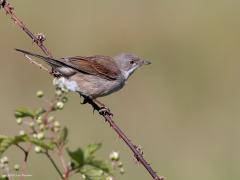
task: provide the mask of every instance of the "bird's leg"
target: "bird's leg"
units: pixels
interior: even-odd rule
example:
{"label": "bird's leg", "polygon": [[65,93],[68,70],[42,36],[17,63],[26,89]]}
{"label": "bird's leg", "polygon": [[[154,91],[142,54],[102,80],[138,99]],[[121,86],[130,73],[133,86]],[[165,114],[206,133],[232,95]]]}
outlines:
{"label": "bird's leg", "polygon": [[93,113],[96,109],[101,115],[106,115],[113,116],[113,114],[109,111],[111,110],[104,105],[104,104],[99,101],[95,99],[93,99],[90,97],[80,94],[80,98],[82,96],[84,99],[82,103],[81,101],[81,104],[85,104],[87,103],[91,104],[93,108]]}
{"label": "bird's leg", "polygon": [[85,98],[82,100],[84,101],[79,103],[84,104],[88,103],[92,105],[93,109],[93,114],[95,110],[99,110],[100,109],[98,105],[98,104],[95,103],[92,98],[89,97],[81,94],[79,92],[80,97],[81,97]]}
{"label": "bird's leg", "polygon": [[97,105],[98,103],[98,106],[102,107],[106,107],[104,104],[96,99],[93,99],[93,100]]}

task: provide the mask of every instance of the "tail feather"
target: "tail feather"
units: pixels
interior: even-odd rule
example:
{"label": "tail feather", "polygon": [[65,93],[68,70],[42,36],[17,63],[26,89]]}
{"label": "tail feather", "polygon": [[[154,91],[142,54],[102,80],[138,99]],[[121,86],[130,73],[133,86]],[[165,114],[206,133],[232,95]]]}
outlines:
{"label": "tail feather", "polygon": [[39,58],[43,60],[52,66],[56,67],[60,67],[65,65],[66,64],[58,60],[48,57],[43,56],[38,54],[33,53],[23,50],[19,49],[15,49],[15,50],[24,54]]}

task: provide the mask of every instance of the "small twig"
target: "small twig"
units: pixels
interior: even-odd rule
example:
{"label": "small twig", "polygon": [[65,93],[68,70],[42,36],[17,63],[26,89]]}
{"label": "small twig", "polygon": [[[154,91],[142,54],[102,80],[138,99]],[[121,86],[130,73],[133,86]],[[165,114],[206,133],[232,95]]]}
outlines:
{"label": "small twig", "polygon": [[58,100],[59,102],[59,97],[55,96],[53,100],[49,101],[46,99],[43,100],[48,104],[48,107],[47,107],[43,117],[43,122],[46,126],[48,122],[48,116],[53,110],[54,112],[55,106],[55,105],[57,102]]}
{"label": "small twig", "polygon": [[16,25],[22,29],[33,41],[34,42],[36,43],[47,56],[52,57],[51,53],[50,52],[45,46],[43,43],[43,40],[46,38],[42,38],[42,35],[41,37],[40,32],[38,35],[34,35],[25,25],[15,14],[14,12],[14,8],[11,6],[9,2],[6,2],[6,0],[1,0],[2,2],[3,9],[5,10],[6,14],[9,14]]}
{"label": "small twig", "polygon": [[58,167],[54,160],[48,152],[47,150],[45,153],[46,156],[50,161],[58,173],[62,180],[64,180],[64,179],[63,175],[61,171]]}
{"label": "small twig", "polygon": [[50,103],[43,117],[43,122],[46,126],[48,122],[48,116],[50,113],[51,112],[54,110],[55,102],[57,100],[53,100],[53,102],[51,102],[51,105]]}
{"label": "small twig", "polygon": [[[37,44],[37,45],[47,56],[52,57],[52,55],[48,49],[43,43],[44,40],[46,39],[44,35],[41,33],[36,34],[36,35],[31,32],[25,25],[16,15],[14,11],[14,9],[10,4],[9,2],[6,2],[6,0],[0,0],[0,7],[2,6],[6,13],[6,15],[10,15],[10,16],[14,23],[26,33],[33,41],[33,42]],[[54,75],[53,71],[47,69],[47,70],[49,74],[50,74]],[[38,65],[39,67],[42,66],[42,70],[43,69],[45,70],[46,68],[43,68],[43,66],[42,65]],[[36,65],[39,63],[33,63]]]}
{"label": "small twig", "polygon": [[[119,136],[127,145],[131,150],[136,158],[145,168],[153,178],[155,180],[161,180],[165,179],[163,177],[159,177],[155,171],[154,171],[150,165],[144,158],[142,154],[142,152],[138,151],[136,147],[130,140],[123,132],[115,123],[112,118],[111,114],[101,113],[101,114]],[[47,56],[52,57],[52,56],[49,50],[44,46],[43,41],[46,37],[38,36],[34,35],[14,13],[13,8],[6,0],[0,0],[0,5],[2,5],[6,13],[10,15],[12,20],[16,23],[15,24],[19,26],[41,49]],[[100,113],[101,107],[90,99],[87,99],[87,102],[95,109]],[[55,167],[56,164],[51,157],[51,155],[50,157],[48,153],[46,154]],[[56,168],[59,174],[61,174],[61,178],[63,179],[63,177],[60,170]],[[48,72],[53,75],[55,75],[51,72]]]}
{"label": "small twig", "polygon": [[39,67],[39,68],[44,70],[45,71],[49,72],[49,69],[48,69],[41,64],[35,61],[30,57],[27,55],[24,56],[31,62],[29,63],[31,63]]}
{"label": "small twig", "polygon": [[29,152],[23,148],[23,147],[18,144],[15,144],[18,148],[22,150],[24,154],[24,161],[26,162],[27,161]]}
{"label": "small twig", "polygon": [[[24,159],[23,163],[21,167],[21,171],[23,175],[26,173],[27,164],[28,156],[29,158],[29,153],[32,147],[32,143],[31,145],[30,143],[27,149],[25,149],[21,146],[19,144],[15,144],[19,149],[23,151],[24,155]],[[20,175],[20,179],[24,180],[24,176],[21,176]]]}

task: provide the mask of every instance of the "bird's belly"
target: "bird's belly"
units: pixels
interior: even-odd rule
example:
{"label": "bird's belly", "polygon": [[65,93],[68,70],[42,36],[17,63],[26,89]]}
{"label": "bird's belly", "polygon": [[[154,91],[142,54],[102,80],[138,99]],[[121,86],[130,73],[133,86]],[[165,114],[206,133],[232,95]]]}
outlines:
{"label": "bird's belly", "polygon": [[78,87],[80,94],[93,98],[102,97],[100,96],[105,96],[121,89],[124,85],[124,81],[120,79],[114,80],[109,80],[101,78],[96,76],[83,74],[82,73],[78,73],[74,75],[69,78],[74,81],[78,84],[79,88]]}

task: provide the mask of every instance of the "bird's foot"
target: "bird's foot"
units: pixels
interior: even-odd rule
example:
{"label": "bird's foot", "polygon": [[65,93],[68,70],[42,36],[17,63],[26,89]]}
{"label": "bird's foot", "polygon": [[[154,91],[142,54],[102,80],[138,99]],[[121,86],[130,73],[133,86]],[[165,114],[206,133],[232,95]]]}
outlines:
{"label": "bird's foot", "polygon": [[96,99],[93,100],[93,101],[99,108],[98,113],[99,111],[99,114],[104,116],[105,115],[113,116],[113,114],[111,113],[109,108],[107,107],[101,102]]}
{"label": "bird's foot", "polygon": [[101,115],[106,116],[104,115],[113,116],[113,114],[111,113],[109,108],[104,105],[104,104],[99,101],[95,99],[93,99],[84,95],[80,94],[80,98],[82,96],[84,99],[82,103],[81,101],[81,104],[85,104],[88,103],[92,105],[93,109],[93,114],[96,109],[99,113]]}
{"label": "bird's foot", "polygon": [[105,116],[106,115],[113,116],[113,115],[110,110],[110,109],[104,106],[102,106],[99,111],[99,114]]}

